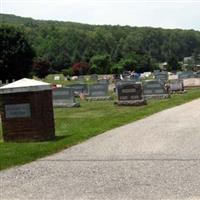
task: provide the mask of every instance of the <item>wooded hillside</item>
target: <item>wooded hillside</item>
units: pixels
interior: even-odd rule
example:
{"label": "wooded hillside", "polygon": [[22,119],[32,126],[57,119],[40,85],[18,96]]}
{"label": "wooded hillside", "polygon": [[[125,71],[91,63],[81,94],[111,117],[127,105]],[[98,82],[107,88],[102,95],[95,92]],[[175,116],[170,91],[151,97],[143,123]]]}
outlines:
{"label": "wooded hillside", "polygon": [[145,27],[116,26],[106,25],[92,25],[69,22],[34,20],[30,18],[24,18],[12,15],[2,14],[0,16],[0,24],[6,24],[16,26],[25,33],[27,39],[33,48],[38,59],[42,59],[50,63],[52,71],[70,70],[73,65],[81,62],[88,66],[88,71],[92,73],[106,73],[125,70],[135,70],[138,72],[148,71],[157,67],[156,63],[174,60],[180,62],[183,58],[200,52],[200,32],[192,30],[168,29]]}

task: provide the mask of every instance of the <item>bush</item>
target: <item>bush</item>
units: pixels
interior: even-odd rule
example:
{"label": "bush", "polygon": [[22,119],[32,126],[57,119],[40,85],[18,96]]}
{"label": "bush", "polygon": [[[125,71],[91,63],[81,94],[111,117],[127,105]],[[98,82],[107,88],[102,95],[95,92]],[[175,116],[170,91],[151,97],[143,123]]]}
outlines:
{"label": "bush", "polygon": [[76,75],[83,75],[87,73],[89,69],[89,64],[84,62],[78,62],[80,63],[75,63],[72,67],[73,74]]}
{"label": "bush", "polygon": [[74,75],[73,74],[73,72],[72,68],[68,68],[70,69],[63,69],[62,72],[65,77],[70,76]]}
{"label": "bush", "polygon": [[38,59],[34,59],[33,64],[33,74],[40,78],[44,78],[45,76],[49,74],[49,70],[51,66],[50,62],[47,60],[43,58],[36,58]]}
{"label": "bush", "polygon": [[27,41],[25,37],[25,35],[22,31],[15,27],[3,25],[1,26],[0,27],[0,50],[1,48],[0,55],[0,80],[4,81],[7,79],[11,81],[13,79],[17,80],[18,79],[29,76],[29,75],[31,71],[32,63],[32,59],[34,58],[35,54],[35,53],[28,42]]}

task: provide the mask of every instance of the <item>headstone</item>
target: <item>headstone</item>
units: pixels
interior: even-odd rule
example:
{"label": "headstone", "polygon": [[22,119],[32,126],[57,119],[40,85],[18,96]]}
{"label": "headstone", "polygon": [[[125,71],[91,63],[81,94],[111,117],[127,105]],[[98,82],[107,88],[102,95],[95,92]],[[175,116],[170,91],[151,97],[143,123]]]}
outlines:
{"label": "headstone", "polygon": [[75,98],[74,93],[72,88],[68,87],[64,87],[62,88],[57,88],[53,89],[53,106],[56,107],[79,107],[80,105],[80,104],[75,102]]}
{"label": "headstone", "polygon": [[0,82],[0,86],[4,84],[3,83],[1,79]]}
{"label": "headstone", "polygon": [[59,81],[60,80],[60,76],[56,75],[58,76],[54,76],[54,81]]}
{"label": "headstone", "polygon": [[161,82],[157,80],[151,80],[149,81],[145,81],[143,84],[143,91],[144,97],[145,99],[162,98],[168,98],[169,96],[169,95],[163,84],[159,83]]}
{"label": "headstone", "polygon": [[195,76],[194,72],[192,71],[184,71],[186,72],[182,72],[178,74],[178,79],[183,80],[183,79],[194,78]]}
{"label": "headstone", "polygon": [[150,77],[152,73],[150,72],[145,72],[141,74],[141,78],[149,78]]}
{"label": "headstone", "polygon": [[130,80],[138,82],[136,81],[140,81],[140,77],[135,75],[130,75]]}
{"label": "headstone", "polygon": [[109,84],[109,80],[105,79],[100,79],[99,78],[98,83],[105,84]]}
{"label": "headstone", "polygon": [[132,106],[145,105],[146,103],[146,102],[143,97],[142,92],[142,87],[140,83],[126,83],[128,82],[124,83],[118,84],[116,89],[118,100],[116,103],[116,104],[121,105],[134,105]]}
{"label": "headstone", "polygon": [[83,82],[85,81],[84,77],[85,76],[81,75],[79,76],[78,77],[78,81]]}
{"label": "headstone", "polygon": [[196,78],[200,78],[200,71],[196,72],[195,76]]}
{"label": "headstone", "polygon": [[154,70],[153,72],[154,76],[160,73],[160,70]]}
{"label": "headstone", "polygon": [[200,87],[200,78],[189,78],[187,79],[183,79],[183,84],[185,88],[191,88]]}
{"label": "headstone", "polygon": [[128,71],[123,71],[122,74],[124,76],[130,76],[132,74]]}
{"label": "headstone", "polygon": [[169,85],[169,89],[171,93],[183,93],[184,92],[184,88],[183,81],[179,80],[172,80],[174,81],[170,81]]}
{"label": "headstone", "polygon": [[9,84],[9,80],[6,80],[6,84]]}
{"label": "headstone", "polygon": [[98,83],[97,84],[89,85],[89,94],[87,98],[87,100],[110,100],[111,98],[108,94],[108,84],[104,84]]}
{"label": "headstone", "polygon": [[177,80],[178,79],[178,75],[176,74],[172,74],[170,75],[169,76],[169,80]]}
{"label": "headstone", "polygon": [[126,79],[124,80],[129,79],[130,79],[130,77],[131,73],[128,71],[123,71],[122,74],[123,79]]}
{"label": "headstone", "polygon": [[167,82],[168,78],[168,72],[164,71],[154,74],[156,80],[160,81],[163,85],[164,84]]}
{"label": "headstone", "polygon": [[92,74],[90,77],[91,80],[96,82],[97,80],[98,82],[98,75],[96,74]]}
{"label": "headstone", "polygon": [[121,80],[121,75],[119,74],[113,74],[113,79],[116,81]]}
{"label": "headstone", "polygon": [[81,94],[87,94],[88,93],[88,89],[87,84],[80,83],[78,84],[73,84],[68,87],[71,87],[73,90],[75,95],[78,96]]}

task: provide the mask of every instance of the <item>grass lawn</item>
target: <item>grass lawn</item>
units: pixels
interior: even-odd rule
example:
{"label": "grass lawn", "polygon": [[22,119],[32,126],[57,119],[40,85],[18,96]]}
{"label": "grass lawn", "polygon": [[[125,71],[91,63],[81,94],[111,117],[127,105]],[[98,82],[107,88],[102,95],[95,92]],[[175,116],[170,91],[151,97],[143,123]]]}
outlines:
{"label": "grass lawn", "polygon": [[182,104],[184,103],[200,97],[200,89],[189,90],[186,94],[178,95],[173,95],[172,98],[163,100],[157,100],[149,102],[148,105],[140,107],[120,107],[113,105],[113,101],[95,102],[89,102],[81,101],[81,108],[54,109],[55,114],[56,134],[56,140],[52,141],[45,142],[27,143],[3,143],[2,138],[2,134],[0,131],[0,170],[13,166],[23,164],[37,159],[50,154],[54,153],[78,143],[79,143],[89,138],[104,132],[105,131],[140,119],[165,109]]}

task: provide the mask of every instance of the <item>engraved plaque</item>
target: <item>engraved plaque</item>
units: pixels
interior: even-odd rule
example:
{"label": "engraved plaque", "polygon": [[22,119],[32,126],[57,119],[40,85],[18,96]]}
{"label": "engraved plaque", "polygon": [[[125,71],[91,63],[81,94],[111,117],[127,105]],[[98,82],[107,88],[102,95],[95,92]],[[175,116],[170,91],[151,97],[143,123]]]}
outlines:
{"label": "engraved plaque", "polygon": [[18,118],[27,118],[31,117],[30,106],[30,104],[26,103],[24,104],[15,104],[5,105],[5,114],[7,119]]}

